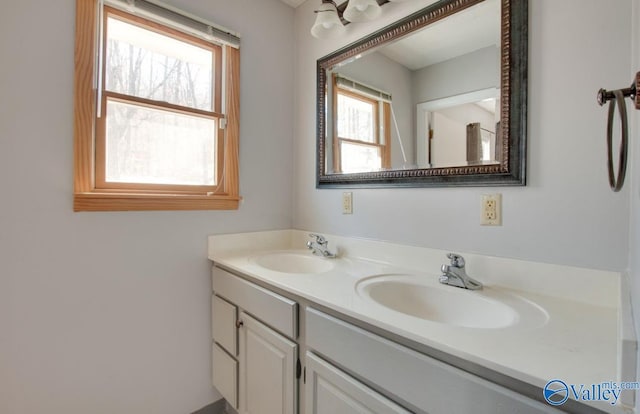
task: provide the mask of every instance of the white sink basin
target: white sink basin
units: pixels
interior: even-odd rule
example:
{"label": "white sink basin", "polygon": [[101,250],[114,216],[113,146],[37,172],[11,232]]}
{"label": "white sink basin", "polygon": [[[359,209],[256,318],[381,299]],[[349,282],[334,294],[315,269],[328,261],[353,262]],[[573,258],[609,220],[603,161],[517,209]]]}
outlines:
{"label": "white sink basin", "polygon": [[359,281],[356,286],[357,291],[361,296],[393,311],[412,317],[448,325],[471,328],[494,329],[518,326],[519,327],[534,328],[544,325],[548,319],[548,314],[537,305],[517,295],[498,289],[484,287],[482,290],[475,291],[439,284],[434,276],[426,276],[393,274],[370,277]]}
{"label": "white sink basin", "polygon": [[327,259],[313,256],[311,252],[303,252],[276,252],[268,253],[255,257],[252,261],[257,265],[269,270],[283,273],[296,274],[307,274],[324,273],[334,268],[333,259]]}

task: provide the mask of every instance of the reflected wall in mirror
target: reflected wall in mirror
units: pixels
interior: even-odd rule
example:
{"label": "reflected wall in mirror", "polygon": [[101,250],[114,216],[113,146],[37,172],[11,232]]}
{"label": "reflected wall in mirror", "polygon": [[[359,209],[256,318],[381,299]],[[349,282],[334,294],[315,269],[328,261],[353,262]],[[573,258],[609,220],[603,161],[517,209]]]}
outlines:
{"label": "reflected wall in mirror", "polygon": [[500,150],[502,146],[500,130],[499,89],[495,88],[485,89],[417,104],[416,119],[416,149],[417,165],[421,168],[452,167],[463,165],[483,165],[498,164],[502,157]]}
{"label": "reflected wall in mirror", "polygon": [[445,0],[439,1],[404,19],[332,54],[318,60],[318,187],[340,185],[367,186],[520,185],[525,185],[527,34],[527,0]]}

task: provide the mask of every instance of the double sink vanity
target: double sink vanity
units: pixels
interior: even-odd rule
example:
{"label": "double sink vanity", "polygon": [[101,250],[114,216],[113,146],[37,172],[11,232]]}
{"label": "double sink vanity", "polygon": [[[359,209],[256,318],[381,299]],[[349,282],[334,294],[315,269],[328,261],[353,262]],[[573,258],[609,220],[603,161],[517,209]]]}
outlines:
{"label": "double sink vanity", "polygon": [[[209,236],[209,258],[212,262],[213,383],[233,409],[241,413],[321,414],[326,413],[545,413],[550,412],[629,413],[635,391],[622,391],[617,403],[569,400],[555,408],[543,399],[543,387],[554,378],[569,384],[595,384],[635,380],[635,341],[621,274],[610,272],[468,254],[446,257],[449,252],[377,241],[325,235],[323,239],[298,230],[275,231]],[[465,289],[459,277],[460,272],[473,283]]]}
{"label": "double sink vanity", "polygon": [[[597,397],[611,397],[611,384],[636,380],[636,345],[626,280],[620,273],[446,251],[293,230],[210,236],[209,257],[213,262],[212,282],[213,384],[231,407],[242,414],[336,414],[367,413],[489,414],[538,413],[633,413],[636,390],[618,392],[615,400],[597,401],[594,389],[608,389]],[[527,170],[528,0],[426,0],[426,7],[327,55],[316,61],[316,189],[332,188],[525,186]]]}

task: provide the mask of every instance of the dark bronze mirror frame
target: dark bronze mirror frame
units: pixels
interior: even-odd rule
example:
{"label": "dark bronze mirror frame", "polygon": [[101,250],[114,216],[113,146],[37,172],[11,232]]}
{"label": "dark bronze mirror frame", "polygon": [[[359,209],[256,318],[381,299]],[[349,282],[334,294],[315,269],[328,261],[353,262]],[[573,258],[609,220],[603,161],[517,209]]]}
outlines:
{"label": "dark bronze mirror frame", "polygon": [[325,174],[326,154],[326,126],[325,109],[327,70],[373,48],[391,42],[459,11],[479,3],[484,0],[441,0],[401,20],[322,58],[317,61],[317,131],[316,188],[328,188],[427,187],[468,186],[522,186],[526,183],[527,105],[528,25],[528,0],[501,0],[501,91],[501,125],[503,137],[502,160],[499,164],[440,168],[391,170],[361,173],[339,174]]}

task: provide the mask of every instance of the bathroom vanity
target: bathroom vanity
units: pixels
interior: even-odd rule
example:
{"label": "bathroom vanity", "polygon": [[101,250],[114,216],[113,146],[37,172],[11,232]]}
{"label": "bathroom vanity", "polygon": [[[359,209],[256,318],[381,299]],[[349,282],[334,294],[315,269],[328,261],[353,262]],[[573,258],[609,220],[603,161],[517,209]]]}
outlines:
{"label": "bathroom vanity", "polygon": [[445,251],[327,235],[327,248],[338,257],[329,259],[307,250],[308,231],[288,230],[214,236],[209,237],[209,257],[212,261],[212,337],[213,384],[237,412],[324,414],[328,413],[542,413],[565,412],[588,413],[627,413],[633,402],[633,391],[622,392],[616,404],[569,399],[555,408],[544,400],[542,391],[549,380],[559,379],[568,384],[599,384],[606,381],[634,381],[636,345],[620,275],[615,273],[465,254],[469,274],[483,283],[485,288],[474,291],[438,283],[440,265],[448,262]]}

